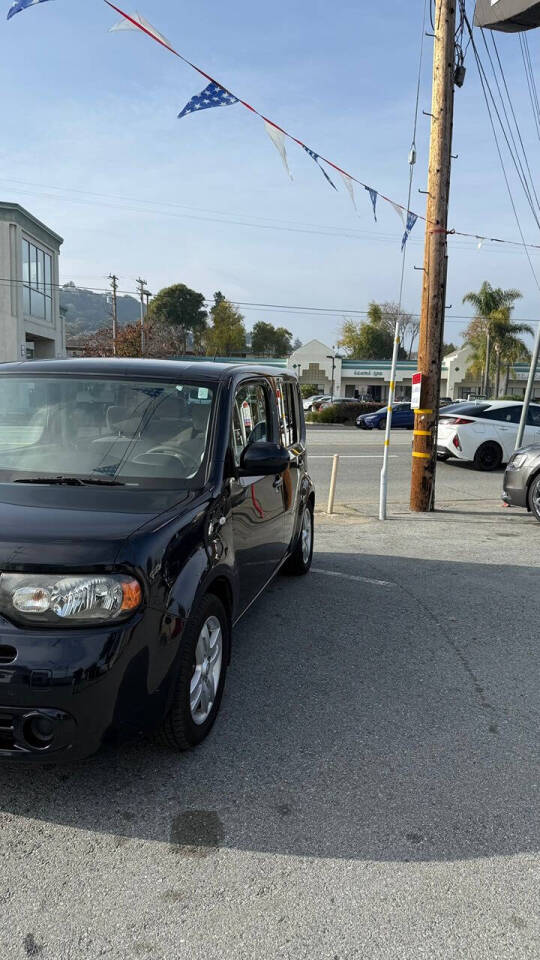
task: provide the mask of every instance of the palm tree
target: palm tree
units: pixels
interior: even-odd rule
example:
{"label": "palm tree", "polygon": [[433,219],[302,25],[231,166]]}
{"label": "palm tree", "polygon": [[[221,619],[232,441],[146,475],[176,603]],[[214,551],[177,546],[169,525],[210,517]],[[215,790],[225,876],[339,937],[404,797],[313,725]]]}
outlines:
{"label": "palm tree", "polygon": [[501,363],[506,360],[505,395],[507,391],[510,368],[512,363],[530,357],[530,352],[518,335],[526,333],[534,335],[532,327],[525,323],[510,323],[510,309],[503,308],[491,314],[491,334],[496,358],[494,395],[497,399],[499,395]]}
{"label": "palm tree", "polygon": [[489,282],[484,281],[478,292],[468,292],[463,298],[463,303],[468,302],[472,304],[475,310],[475,328],[474,335],[476,342],[471,345],[479,347],[478,339],[481,334],[485,339],[485,358],[483,368],[483,392],[487,397],[489,388],[489,378],[491,345],[493,330],[493,322],[497,320],[498,311],[508,310],[508,321],[516,300],[522,297],[521,291],[513,289],[504,290],[500,288],[493,288]]}

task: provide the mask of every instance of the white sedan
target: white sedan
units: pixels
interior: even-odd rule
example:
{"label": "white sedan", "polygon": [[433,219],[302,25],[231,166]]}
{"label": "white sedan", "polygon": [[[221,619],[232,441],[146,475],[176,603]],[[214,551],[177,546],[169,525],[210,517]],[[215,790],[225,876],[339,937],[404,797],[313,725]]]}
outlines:
{"label": "white sedan", "polygon": [[[479,402],[462,402],[443,408],[439,417],[437,445],[437,457],[442,460],[453,458],[473,462],[477,469],[485,471],[495,470],[510,459],[514,451],[523,403],[518,401],[487,400]],[[523,446],[540,441],[540,405],[530,404]]]}

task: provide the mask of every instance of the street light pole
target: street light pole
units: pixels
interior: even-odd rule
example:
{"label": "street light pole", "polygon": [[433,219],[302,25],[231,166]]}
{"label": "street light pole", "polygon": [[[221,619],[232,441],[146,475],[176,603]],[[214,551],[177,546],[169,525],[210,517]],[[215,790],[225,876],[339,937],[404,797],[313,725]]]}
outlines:
{"label": "street light pole", "polygon": [[144,321],[145,317],[144,312],[144,301],[146,281],[139,277],[136,281],[138,287],[140,299],[140,337],[141,357],[143,357],[145,352],[145,340]]}
{"label": "street light pole", "polygon": [[335,373],[335,368],[336,354],[331,355],[327,355],[327,359],[332,359],[332,370],[331,389],[330,396],[332,401],[334,399],[334,395]]}

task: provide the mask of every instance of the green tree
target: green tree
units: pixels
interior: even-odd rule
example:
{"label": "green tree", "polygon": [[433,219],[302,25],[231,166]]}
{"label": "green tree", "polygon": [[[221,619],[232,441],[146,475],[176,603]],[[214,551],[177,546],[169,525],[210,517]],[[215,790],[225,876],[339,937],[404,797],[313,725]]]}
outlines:
{"label": "green tree", "polygon": [[212,309],[212,323],[205,333],[206,354],[213,356],[220,356],[227,357],[236,354],[243,354],[246,350],[246,333],[243,316],[233,306],[228,300],[222,299]]}
{"label": "green tree", "polygon": [[191,289],[184,284],[176,284],[161,290],[150,303],[148,313],[148,322],[154,322],[166,324],[174,327],[180,335],[184,353],[187,352],[189,338],[192,337],[195,351],[200,351],[203,336],[207,326],[207,312],[205,308],[205,299],[203,295]]}
{"label": "green tree", "polygon": [[443,342],[442,351],[442,356],[445,357],[450,355],[455,352],[458,348],[451,342],[447,344]]}
{"label": "green tree", "polygon": [[275,328],[273,324],[263,321],[259,321],[254,325],[251,336],[251,349],[253,354],[257,356],[276,357],[289,356],[293,349],[292,338],[292,333],[284,327]]}
{"label": "green tree", "polygon": [[508,310],[508,320],[516,300],[522,297],[521,291],[512,288],[505,290],[501,288],[493,288],[489,282],[484,281],[478,292],[470,291],[463,296],[463,303],[471,303],[475,311],[475,316],[469,325],[465,334],[465,340],[473,349],[473,361],[471,365],[472,372],[478,372],[478,368],[481,367],[483,377],[482,390],[485,395],[489,395],[490,375],[490,369],[492,362],[491,348],[494,325],[500,310]]}
{"label": "green tree", "polygon": [[420,323],[419,319],[401,309],[397,303],[390,301],[379,303],[371,301],[368,306],[367,318],[369,322],[384,329],[391,335],[393,340],[397,322],[401,348],[406,351],[406,356],[410,359],[415,342],[418,334]]}
{"label": "green tree", "polygon": [[[371,318],[366,322],[356,322],[351,319],[345,319],[342,324],[338,342],[339,346],[344,349],[349,357],[354,359],[375,360],[391,359],[393,353],[394,333],[389,331],[386,325],[380,321],[377,311],[371,311]],[[398,359],[407,359],[407,354],[401,346],[398,353]],[[378,305],[370,304],[372,306],[378,307]]]}
{"label": "green tree", "polygon": [[494,395],[496,399],[499,395],[501,367],[502,363],[506,364],[505,388],[503,392],[507,391],[510,368],[513,362],[526,359],[530,356],[529,350],[520,338],[522,334],[526,333],[533,336],[534,332],[531,326],[525,323],[511,323],[510,318],[510,312],[508,308],[503,308],[498,311],[494,311],[491,318],[493,346],[495,355],[495,382]]}

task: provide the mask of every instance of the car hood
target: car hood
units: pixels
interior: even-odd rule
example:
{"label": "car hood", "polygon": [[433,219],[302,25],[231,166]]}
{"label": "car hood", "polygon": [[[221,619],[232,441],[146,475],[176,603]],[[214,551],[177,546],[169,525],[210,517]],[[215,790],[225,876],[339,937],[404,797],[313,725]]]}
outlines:
{"label": "car hood", "polygon": [[122,544],[140,528],[149,524],[176,504],[182,504],[194,495],[188,491],[127,490],[123,488],[70,487],[0,484],[0,569],[14,569],[22,567],[83,567],[87,565],[106,565],[114,563]]}

